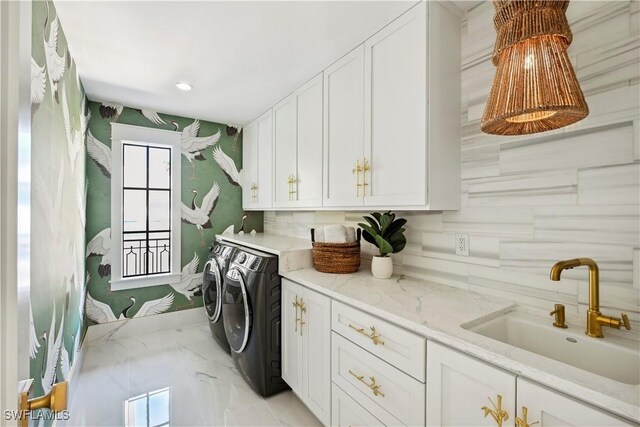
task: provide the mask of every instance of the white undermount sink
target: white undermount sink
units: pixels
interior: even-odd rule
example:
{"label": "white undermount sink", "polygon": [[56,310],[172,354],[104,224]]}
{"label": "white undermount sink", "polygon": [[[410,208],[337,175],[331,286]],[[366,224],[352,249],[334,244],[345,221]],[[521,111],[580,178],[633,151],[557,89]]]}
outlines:
{"label": "white undermount sink", "polygon": [[476,320],[463,325],[464,328],[482,335],[549,358],[619,382],[634,385],[640,384],[640,342],[632,336],[627,339],[621,337],[604,328],[605,338],[593,338],[585,335],[584,330],[570,325],[568,329],[563,329],[552,326],[552,319],[516,309],[493,318]]}

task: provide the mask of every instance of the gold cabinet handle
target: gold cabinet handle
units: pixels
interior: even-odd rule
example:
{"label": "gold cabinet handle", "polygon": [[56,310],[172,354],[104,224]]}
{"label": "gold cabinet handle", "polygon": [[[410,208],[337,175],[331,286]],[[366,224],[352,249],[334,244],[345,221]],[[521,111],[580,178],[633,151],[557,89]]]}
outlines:
{"label": "gold cabinet handle", "polygon": [[255,182],[253,182],[250,187],[251,193],[252,202],[256,202],[257,200],[257,190],[258,188]]}
{"label": "gold cabinet handle", "polygon": [[306,313],[306,309],[307,310],[303,299],[301,297],[300,300],[300,336],[304,335],[303,334],[303,327],[306,323],[303,319],[303,314]]}
{"label": "gold cabinet handle", "polygon": [[21,382],[19,392],[20,408],[20,419],[22,427],[27,427],[28,423],[28,412],[43,408],[47,408],[52,411],[57,412],[62,411],[67,409],[67,395],[68,383],[65,381],[53,384],[51,391],[47,394],[43,396],[29,399],[29,393],[33,383],[32,379]]}
{"label": "gold cabinet handle", "polygon": [[360,197],[359,191],[362,186],[360,182],[360,174],[363,170],[361,165],[360,164],[359,160],[357,160],[354,169],[352,169],[352,173],[356,175],[356,197]]}
{"label": "gold cabinet handle", "polygon": [[507,412],[502,409],[502,399],[503,399],[502,395],[498,394],[497,397],[497,406],[489,396],[488,398],[494,409],[484,406],[480,409],[484,412],[485,419],[490,414],[496,422],[498,427],[502,427],[503,421],[508,420],[509,416]]}
{"label": "gold cabinet handle", "polygon": [[359,328],[350,323],[349,327],[353,329],[359,333],[371,339],[372,340],[374,345],[378,345],[379,344],[383,345],[386,343],[380,338],[381,334],[377,332],[375,326],[371,326],[370,328],[371,332],[370,334],[366,333],[364,328]]}
{"label": "gold cabinet handle", "polygon": [[539,421],[529,422],[527,418],[528,412],[528,408],[524,406],[522,408],[522,418],[518,417],[515,418],[515,426],[518,427],[529,427],[531,426],[539,423]]}
{"label": "gold cabinet handle", "polygon": [[294,201],[295,199],[296,190],[294,189],[294,185],[297,181],[297,179],[295,175],[294,174],[290,174],[287,181],[289,186],[289,192],[288,190],[289,196],[289,201]]}
{"label": "gold cabinet handle", "polygon": [[368,183],[367,182],[367,172],[371,170],[371,165],[369,161],[365,158],[363,161],[362,169],[363,175],[363,185],[362,183],[363,191],[363,197],[367,196],[366,195],[366,187],[370,184]]}
{"label": "gold cabinet handle", "polygon": [[294,331],[297,332],[298,332],[298,323],[301,319],[298,316],[298,309],[300,306],[300,302],[298,301],[298,297],[296,294],[295,299],[295,301],[291,303],[295,309],[295,326]]}
{"label": "gold cabinet handle", "polygon": [[367,383],[364,379],[364,375],[358,375],[351,370],[349,370],[349,373],[353,376],[359,381],[366,385],[373,392],[374,396],[378,396],[385,397],[385,393],[380,390],[381,386],[382,385],[376,384],[376,380],[375,377],[371,376],[369,377],[371,381],[371,383]]}

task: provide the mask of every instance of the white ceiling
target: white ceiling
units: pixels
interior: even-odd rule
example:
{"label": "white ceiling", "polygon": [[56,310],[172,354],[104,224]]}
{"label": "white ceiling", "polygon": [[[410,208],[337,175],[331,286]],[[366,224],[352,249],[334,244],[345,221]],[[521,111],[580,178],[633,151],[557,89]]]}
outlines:
{"label": "white ceiling", "polygon": [[[378,29],[395,18],[415,2],[395,1],[351,1],[263,2],[109,1],[57,1],[56,5],[70,48],[89,98],[96,101],[111,101],[137,108],[149,108],[161,112],[232,124],[245,124],[263,112],[305,81],[356,46]],[[190,92],[178,91],[174,84],[179,81],[188,81],[195,88]],[[468,10],[466,2],[457,2],[462,7]]]}

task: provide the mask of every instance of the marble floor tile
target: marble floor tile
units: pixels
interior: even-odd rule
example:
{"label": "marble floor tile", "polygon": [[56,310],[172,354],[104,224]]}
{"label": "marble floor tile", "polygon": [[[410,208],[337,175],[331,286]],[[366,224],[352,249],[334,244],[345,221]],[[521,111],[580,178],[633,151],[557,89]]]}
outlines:
{"label": "marble floor tile", "polygon": [[207,323],[131,337],[99,340],[85,344],[83,365],[74,379],[75,392],[69,403],[70,420],[57,424],[63,426],[138,426],[142,418],[149,417],[150,425],[168,422],[173,426],[320,426],[319,422],[291,391],[287,391],[265,399],[254,392],[241,376],[231,358],[213,341]]}

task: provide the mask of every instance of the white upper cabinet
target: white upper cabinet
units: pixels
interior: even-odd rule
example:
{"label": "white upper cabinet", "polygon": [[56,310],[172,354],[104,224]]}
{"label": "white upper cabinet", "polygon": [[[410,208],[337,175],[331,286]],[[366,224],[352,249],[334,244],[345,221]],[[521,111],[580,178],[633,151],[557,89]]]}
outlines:
{"label": "white upper cabinet", "polygon": [[258,181],[258,122],[257,120],[244,127],[243,132],[243,165],[241,178],[242,184],[242,194],[243,208],[246,209],[256,208],[258,199],[257,185]]}
{"label": "white upper cabinet", "polygon": [[297,169],[295,186],[296,195],[294,203],[296,207],[317,207],[322,205],[322,160],[323,152],[322,148],[323,140],[323,75],[319,74],[295,92],[297,107]]}
{"label": "white upper cabinet", "polygon": [[440,210],[460,209],[460,18],[437,2],[421,2],[368,39],[360,46],[325,70],[324,207],[363,207],[380,209],[393,208]]}
{"label": "white upper cabinet", "polygon": [[460,18],[443,4],[423,1],[414,6],[273,107],[273,209],[373,209],[454,210],[460,208]]}
{"label": "white upper cabinet", "polygon": [[365,147],[364,160],[369,170],[364,172],[366,183],[364,202],[366,206],[409,206],[426,204],[426,184],[425,173],[427,169],[426,153],[427,147],[426,129],[427,105],[427,3],[421,3],[394,21],[365,42],[365,113],[364,117]]}
{"label": "white upper cabinet", "polygon": [[324,75],[324,188],[323,205],[329,207],[363,206],[362,174],[355,170],[357,164],[362,163],[364,152],[364,47],[360,46],[351,52],[325,70]]}
{"label": "white upper cabinet", "polygon": [[273,107],[273,131],[274,153],[274,207],[293,207],[295,199],[295,184],[297,171],[296,150],[297,140],[296,119],[296,96],[292,94]]}
{"label": "white upper cabinet", "polygon": [[243,129],[243,170],[242,174],[243,204],[243,209],[268,209],[272,207],[272,177],[273,171],[272,158],[273,154],[272,135],[272,112],[271,109]]}
{"label": "white upper cabinet", "polygon": [[275,192],[274,207],[284,208],[293,207],[317,207],[322,205],[322,128],[323,106],[322,73],[304,85],[282,101],[273,108],[274,144]]}

